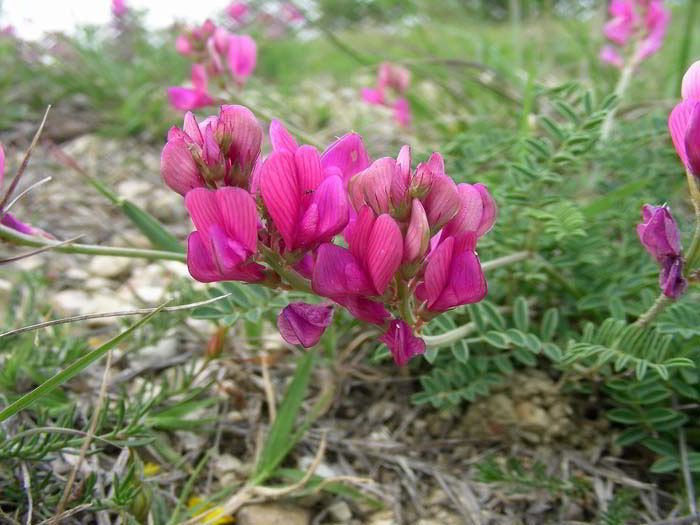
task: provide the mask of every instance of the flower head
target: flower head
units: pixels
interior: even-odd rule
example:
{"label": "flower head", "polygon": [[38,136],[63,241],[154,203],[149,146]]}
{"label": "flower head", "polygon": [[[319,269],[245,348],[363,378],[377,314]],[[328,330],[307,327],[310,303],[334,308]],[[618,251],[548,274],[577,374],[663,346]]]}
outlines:
{"label": "flower head", "polygon": [[125,0],[112,0],[112,14],[117,18],[122,18],[126,14],[128,10],[125,3]]}
{"label": "flower head", "polygon": [[247,35],[231,35],[228,40],[227,55],[228,63],[230,71],[235,81],[242,85],[252,73],[256,65],[257,49],[255,40]]}
{"label": "flower head", "polygon": [[186,88],[178,86],[172,86],[167,89],[168,97],[171,104],[174,108],[187,111],[203,107],[209,106],[214,104],[215,100],[208,92],[208,76],[203,65],[199,64],[192,64],[191,76],[193,88]]}
{"label": "flower head", "polygon": [[309,348],[317,344],[326,327],[330,325],[333,315],[333,306],[329,304],[309,304],[301,302],[293,302],[284,308],[278,316],[277,321],[278,328],[285,341],[291,344],[301,344],[304,348]]}
{"label": "flower head", "polygon": [[229,4],[226,9],[227,14],[237,23],[242,23],[245,19],[248,12],[248,7],[246,3],[242,2],[234,1]]}

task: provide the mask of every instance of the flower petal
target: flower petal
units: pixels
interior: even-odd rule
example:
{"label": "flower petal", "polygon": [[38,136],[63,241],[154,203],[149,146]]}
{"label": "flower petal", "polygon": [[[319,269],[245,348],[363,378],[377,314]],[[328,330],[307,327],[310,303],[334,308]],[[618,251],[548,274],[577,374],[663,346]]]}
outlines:
{"label": "flower petal", "polygon": [[425,254],[429,246],[430,238],[430,228],[424,208],[418,199],[413,199],[410,222],[404,238],[404,251],[403,258],[404,262],[411,263],[421,259]]}
{"label": "flower petal", "polygon": [[299,186],[299,193],[301,197],[302,208],[305,208],[312,199],[313,194],[319,185],[322,179],[322,169],[319,155],[317,151],[313,146],[307,145],[303,145],[294,152],[294,156],[297,173],[297,178]]}
{"label": "flower petal", "polygon": [[437,232],[457,214],[460,208],[460,199],[457,187],[450,177],[443,175],[433,177],[428,194],[421,200],[427,214],[429,223],[431,227],[431,232]]}
{"label": "flower petal", "polygon": [[681,95],[683,100],[700,100],[700,60],[697,60],[690,66],[684,75],[682,80]]}
{"label": "flower petal", "polygon": [[476,231],[477,237],[480,237],[490,231],[496,221],[497,213],[497,207],[495,201],[488,190],[487,186],[477,183],[474,186],[481,195],[483,206],[483,211],[480,223]]}
{"label": "flower petal", "polygon": [[350,132],[338,139],[325,150],[321,156],[321,162],[324,169],[334,166],[341,170],[345,184],[355,174],[365,169],[370,166],[371,161],[365,147],[363,137],[355,132]]}
{"label": "flower petal", "polygon": [[432,252],[427,262],[424,275],[424,297],[419,297],[423,300],[427,300],[428,309],[435,303],[446,286],[450,271],[450,267],[453,255],[454,241],[454,237],[446,237],[438,246],[434,252]]}
{"label": "flower petal", "polygon": [[257,237],[257,212],[255,202],[251,194],[242,188],[232,187],[224,187],[215,191],[215,196],[223,220],[222,225],[227,235],[240,243],[250,253],[256,253]]}
{"label": "flower petal", "polygon": [[403,240],[400,229],[395,220],[389,214],[382,214],[375,221],[369,238],[365,264],[376,290],[379,295],[383,294],[389,282],[398,268],[403,258]]}
{"label": "flower petal", "polygon": [[374,290],[359,263],[347,249],[328,243],[324,243],[318,249],[312,277],[312,290],[319,295],[335,299],[340,296],[361,295],[369,296],[374,294]]}
{"label": "flower petal", "polygon": [[289,133],[280,120],[271,120],[269,128],[269,134],[272,147],[273,150],[284,149],[294,152],[298,147],[297,143],[293,136]]}
{"label": "flower petal", "polygon": [[331,298],[346,308],[356,318],[369,323],[379,324],[383,324],[390,315],[383,304],[380,302],[371,300],[360,296],[353,295],[349,296],[342,296]]}
{"label": "flower petal", "polygon": [[447,236],[452,235],[456,235],[468,231],[472,231],[476,232],[481,222],[484,205],[481,194],[476,187],[465,183],[460,183],[457,187],[460,203],[459,210],[453,219],[444,226],[443,235]]}
{"label": "flower petal", "polygon": [[668,123],[669,131],[675,148],[678,155],[686,168],[688,164],[688,159],[685,147],[685,136],[690,117],[697,102],[694,100],[683,100],[675,106],[669,116]]}
{"label": "flower petal", "polygon": [[487,284],[477,255],[472,251],[466,251],[453,256],[448,283],[438,299],[430,306],[430,310],[441,311],[461,305],[477,302],[483,299],[487,293]]}
{"label": "flower petal", "polygon": [[425,343],[421,338],[414,336],[410,326],[402,320],[391,320],[386,333],[379,337],[379,340],[386,344],[391,352],[397,366],[404,366],[410,359],[416,355],[424,353],[425,349]]}
{"label": "flower petal", "polygon": [[684,145],[687,158],[687,166],[690,172],[696,177],[700,177],[700,100],[698,100],[694,106],[688,121],[684,138]]}
{"label": "flower petal", "polygon": [[277,317],[277,325],[283,338],[290,344],[301,344],[304,348],[309,348],[317,344],[326,327],[331,324],[333,313],[333,306],[329,304],[309,304],[301,302],[293,302],[284,308]]}
{"label": "flower petal", "polygon": [[254,114],[246,107],[239,105],[222,105],[220,109],[219,122],[224,133],[228,135],[222,142],[230,145],[227,155],[240,169],[249,172],[260,155],[263,136],[263,131]]}
{"label": "flower petal", "polygon": [[348,223],[349,215],[349,205],[341,178],[337,175],[325,179],[313,193],[312,201],[305,213],[299,229],[299,245],[306,246],[319,242],[329,242],[334,236],[342,231]]}
{"label": "flower petal", "polygon": [[162,176],[166,184],[176,192],[184,196],[194,188],[205,187],[206,185],[184,139],[180,138],[176,138],[167,142],[162,151],[160,167]]}
{"label": "flower petal", "polygon": [[287,150],[276,150],[270,154],[263,165],[260,180],[261,193],[266,207],[275,225],[282,236],[288,249],[292,251],[295,247],[295,238],[300,212],[300,195],[299,186],[294,158],[294,154]]}

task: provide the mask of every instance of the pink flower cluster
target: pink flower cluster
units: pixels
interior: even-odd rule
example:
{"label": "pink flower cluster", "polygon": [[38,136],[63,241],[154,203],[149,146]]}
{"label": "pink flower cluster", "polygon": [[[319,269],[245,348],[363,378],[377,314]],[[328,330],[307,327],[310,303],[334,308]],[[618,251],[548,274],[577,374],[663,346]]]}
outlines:
{"label": "pink flower cluster", "polygon": [[[199,123],[191,113],[186,113],[183,129],[172,127],[161,157],[161,173],[167,185],[182,195],[196,229],[188,238],[187,262],[191,276],[202,282],[234,280],[308,291],[345,307],[355,318],[381,326],[385,332],[382,337],[400,366],[425,349],[424,341],[412,333],[425,322],[447,309],[483,299],[488,288],[476,251],[476,241],[493,227],[497,208],[487,188],[481,184],[456,184],[447,174],[439,152],[412,168],[411,147],[403,146],[396,159],[387,156],[371,162],[362,137],[351,131],[320,152],[311,145],[300,145],[278,120],[270,124],[269,135],[272,152],[265,158],[260,157],[263,132],[252,113],[243,106],[222,106],[219,114]],[[308,347],[317,343],[333,315],[329,304],[292,303],[281,312],[277,324],[286,341]],[[345,245],[334,242],[337,235],[343,234]]]}
{"label": "pink flower cluster", "polygon": [[236,35],[221,27],[216,27],[211,20],[207,20],[200,26],[192,28],[176,39],[176,50],[183,55],[192,58],[193,62],[191,74],[192,88],[173,86],[168,88],[168,96],[171,103],[176,109],[190,110],[211,105],[216,101],[210,94],[208,83],[210,77],[215,77],[225,72],[227,67],[236,85],[243,85],[256,66],[257,50],[255,41],[249,35]]}
{"label": "pink flower cluster", "polygon": [[127,14],[128,10],[125,0],[112,0],[111,4],[111,8],[113,16],[118,19],[123,18]]}
{"label": "pink flower cluster", "polygon": [[638,39],[632,60],[636,64],[659,50],[663,42],[670,19],[670,12],[664,8],[664,0],[611,0],[609,7],[611,18],[604,26],[604,35],[610,43],[601,48],[600,59],[621,69],[625,63],[621,51],[631,39]]}
{"label": "pink flower cluster", "polygon": [[[393,108],[396,121],[402,126],[410,126],[412,119],[412,113],[410,103],[406,98],[399,96],[407,90],[410,85],[411,77],[411,72],[407,69],[401,66],[387,62],[382,62],[379,67],[378,71],[376,88],[362,87],[361,94],[364,101],[372,104],[382,105]],[[393,104],[388,101],[387,89],[390,88],[399,95],[394,99]]]}

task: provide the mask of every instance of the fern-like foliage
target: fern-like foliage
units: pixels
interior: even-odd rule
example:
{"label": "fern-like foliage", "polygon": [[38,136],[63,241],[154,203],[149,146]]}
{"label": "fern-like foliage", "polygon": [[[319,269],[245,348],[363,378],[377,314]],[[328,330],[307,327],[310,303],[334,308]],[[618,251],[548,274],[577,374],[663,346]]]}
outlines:
{"label": "fern-like foliage", "polygon": [[669,379],[669,369],[674,368],[695,366],[690,359],[683,357],[668,357],[668,350],[673,337],[655,329],[627,323],[621,319],[608,318],[599,327],[590,322],[585,326],[583,336],[579,341],[571,340],[567,348],[561,363],[570,364],[576,361],[591,361],[594,357],[594,364],[599,367],[610,364],[616,373],[634,367],[636,377],[640,380],[644,378],[648,370],[652,370],[664,379]]}

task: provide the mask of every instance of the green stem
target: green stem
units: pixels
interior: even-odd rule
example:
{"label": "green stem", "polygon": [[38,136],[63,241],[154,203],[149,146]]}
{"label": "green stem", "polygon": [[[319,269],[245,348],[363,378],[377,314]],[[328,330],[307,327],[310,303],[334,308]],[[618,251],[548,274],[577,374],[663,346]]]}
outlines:
{"label": "green stem", "polygon": [[181,253],[166,251],[143,249],[103,246],[74,243],[65,244],[55,241],[36,236],[26,235],[8,227],[0,225],[0,239],[3,239],[13,244],[35,247],[51,247],[58,252],[69,253],[79,253],[93,255],[104,255],[120,257],[140,258],[152,260],[170,260],[182,262],[186,262],[186,255]]}
{"label": "green stem", "polygon": [[288,266],[284,260],[275,252],[269,248],[263,245],[259,245],[259,249],[263,256],[265,262],[295,289],[302,292],[313,293],[310,282],[300,274]]}
{"label": "green stem", "polygon": [[422,338],[425,342],[427,348],[432,348],[448,346],[460,340],[464,337],[472,332],[476,329],[476,324],[470,322],[447,332],[433,336],[422,336]]}
{"label": "green stem", "polygon": [[492,260],[482,263],[482,268],[484,272],[492,270],[517,262],[530,258],[533,254],[529,251],[520,251],[515,253]]}
{"label": "green stem", "polygon": [[[619,100],[627,89],[630,81],[639,61],[633,57],[624,68],[619,79],[614,92],[618,99]],[[609,138],[614,122],[615,117],[617,110],[617,105],[607,113],[607,114],[601,128],[601,135],[600,140],[603,142]]]}
{"label": "green stem", "polygon": [[666,296],[663,293],[658,296],[656,300],[650,308],[636,320],[634,324],[638,326],[645,326],[651,322],[664,310],[666,306],[673,302],[673,299]]}
{"label": "green stem", "polygon": [[410,325],[414,325],[414,320],[413,315],[411,309],[411,295],[408,283],[405,279],[399,279],[400,312],[402,317],[404,321]]}
{"label": "green stem", "polygon": [[686,275],[688,275],[695,265],[697,259],[700,255],[700,189],[696,178],[688,171],[686,172],[691,196],[691,201],[695,209],[696,227],[691,244],[685,256],[686,262]]}

